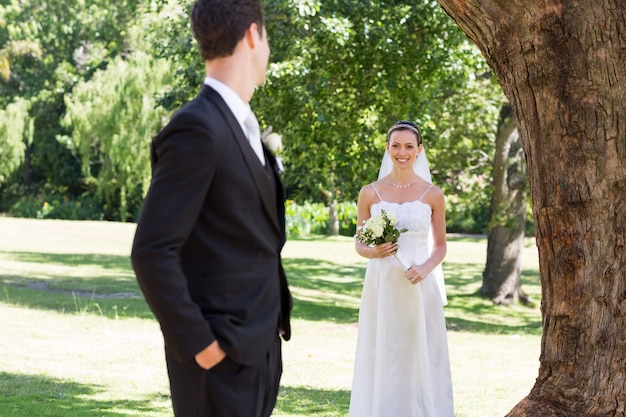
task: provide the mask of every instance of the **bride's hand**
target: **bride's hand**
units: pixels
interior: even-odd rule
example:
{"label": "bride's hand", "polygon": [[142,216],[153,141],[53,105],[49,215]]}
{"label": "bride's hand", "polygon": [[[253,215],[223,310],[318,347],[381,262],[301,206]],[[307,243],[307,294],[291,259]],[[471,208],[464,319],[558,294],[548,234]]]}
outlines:
{"label": "bride's hand", "polygon": [[397,252],[398,247],[396,243],[387,242],[380,245],[374,246],[372,249],[372,258],[384,258],[392,255]]}
{"label": "bride's hand", "polygon": [[420,282],[427,277],[430,272],[422,265],[412,265],[405,273],[406,278],[414,285]]}

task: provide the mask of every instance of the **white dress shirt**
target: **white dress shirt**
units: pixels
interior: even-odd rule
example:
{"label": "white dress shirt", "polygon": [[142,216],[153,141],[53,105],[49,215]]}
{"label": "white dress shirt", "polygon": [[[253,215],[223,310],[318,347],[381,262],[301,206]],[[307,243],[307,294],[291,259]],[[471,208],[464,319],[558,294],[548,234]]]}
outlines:
{"label": "white dress shirt", "polygon": [[[245,122],[248,116],[252,111],[248,103],[245,103],[230,87],[214,78],[206,76],[204,83],[217,91],[223,99],[235,117],[251,144],[252,147],[262,164],[265,164],[265,159],[260,142],[261,141],[260,136],[251,138],[250,132]],[[257,141],[257,143],[252,143],[252,141]]]}

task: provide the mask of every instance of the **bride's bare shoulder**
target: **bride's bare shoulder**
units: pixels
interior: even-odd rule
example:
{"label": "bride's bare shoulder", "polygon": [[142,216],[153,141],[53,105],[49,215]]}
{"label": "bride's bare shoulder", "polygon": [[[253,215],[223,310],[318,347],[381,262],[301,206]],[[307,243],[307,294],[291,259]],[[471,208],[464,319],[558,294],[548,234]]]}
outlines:
{"label": "bride's bare shoulder", "polygon": [[374,189],[373,184],[375,183],[370,183],[368,184],[363,186],[360,190],[360,194],[374,193]]}
{"label": "bride's bare shoulder", "polygon": [[433,185],[430,189],[430,191],[429,192],[440,197],[444,197],[444,193],[442,189],[440,187]]}
{"label": "bride's bare shoulder", "polygon": [[437,186],[433,185],[427,190],[426,196],[425,194],[424,198],[425,202],[427,202],[432,206],[436,205],[445,204],[445,196],[443,190]]}
{"label": "bride's bare shoulder", "polygon": [[363,201],[372,201],[376,199],[377,201],[377,194],[375,188],[377,185],[378,181],[375,182],[371,183],[370,183],[362,187],[359,193],[359,199]]}

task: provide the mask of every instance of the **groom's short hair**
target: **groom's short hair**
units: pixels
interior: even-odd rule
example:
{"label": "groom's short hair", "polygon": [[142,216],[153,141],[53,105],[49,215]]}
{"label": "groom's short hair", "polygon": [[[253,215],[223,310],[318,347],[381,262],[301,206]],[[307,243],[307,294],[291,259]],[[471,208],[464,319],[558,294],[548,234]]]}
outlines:
{"label": "groom's short hair", "polygon": [[260,0],[196,0],[191,12],[191,23],[194,37],[198,45],[203,61],[232,55],[236,46],[244,36],[247,29],[252,23],[256,23],[261,37],[263,33],[264,19]]}

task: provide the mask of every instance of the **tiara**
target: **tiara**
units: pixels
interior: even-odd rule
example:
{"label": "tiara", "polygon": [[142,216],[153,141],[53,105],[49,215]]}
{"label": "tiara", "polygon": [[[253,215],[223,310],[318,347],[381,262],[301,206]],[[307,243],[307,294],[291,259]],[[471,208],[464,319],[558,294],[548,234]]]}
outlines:
{"label": "tiara", "polygon": [[394,131],[403,129],[407,129],[413,131],[416,135],[418,139],[418,143],[422,141],[421,133],[417,127],[411,124],[407,123],[400,122],[395,124],[391,127],[387,133],[387,135],[388,139],[389,137]]}

